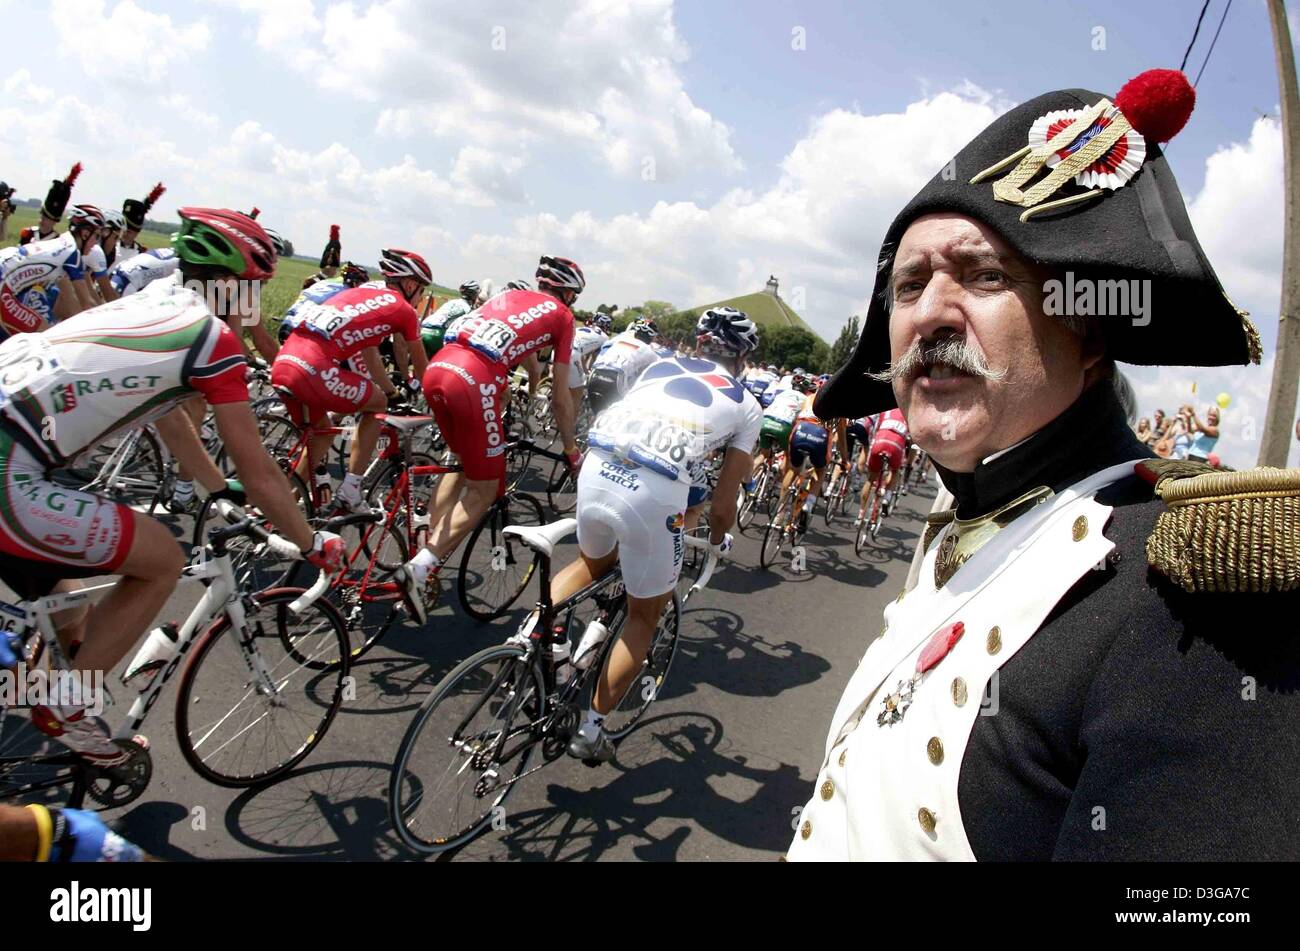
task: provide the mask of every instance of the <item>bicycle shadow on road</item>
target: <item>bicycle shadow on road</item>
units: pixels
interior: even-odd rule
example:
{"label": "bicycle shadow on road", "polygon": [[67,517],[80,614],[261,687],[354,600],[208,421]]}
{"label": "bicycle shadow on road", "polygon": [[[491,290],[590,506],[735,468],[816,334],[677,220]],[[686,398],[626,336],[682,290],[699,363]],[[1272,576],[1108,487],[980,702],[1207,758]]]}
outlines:
{"label": "bicycle shadow on road", "polygon": [[775,697],[787,691],[816,681],[831,669],[831,664],[822,656],[809,652],[800,644],[790,640],[770,641],[760,635],[746,633],[746,622],[735,612],[720,608],[702,606],[689,608],[683,616],[679,637],[679,654],[673,665],[685,664],[690,676],[669,676],[659,700],[688,696],[704,684],[734,696]]}
{"label": "bicycle shadow on road", "polygon": [[[596,861],[618,849],[610,858],[673,862],[683,858],[682,851],[694,832],[704,831],[743,848],[778,855],[790,845],[792,811],[806,801],[807,783],[793,764],[768,761],[747,751],[738,753],[725,744],[722,724],[710,715],[695,712],[665,714],[646,721],[621,742],[612,765],[620,773],[604,784],[584,791],[552,782],[547,789],[548,806],[506,812],[507,832],[489,833],[458,851],[457,858],[473,860],[500,857],[515,860],[550,861]],[[701,853],[684,857],[699,860],[710,856]]]}
{"label": "bicycle shadow on road", "polygon": [[389,826],[386,791],[392,764],[370,761],[350,760],[313,765],[294,772],[278,782],[241,793],[225,812],[225,828],[234,841],[261,853],[260,858],[324,861],[329,860],[371,861],[399,859],[407,855]]}

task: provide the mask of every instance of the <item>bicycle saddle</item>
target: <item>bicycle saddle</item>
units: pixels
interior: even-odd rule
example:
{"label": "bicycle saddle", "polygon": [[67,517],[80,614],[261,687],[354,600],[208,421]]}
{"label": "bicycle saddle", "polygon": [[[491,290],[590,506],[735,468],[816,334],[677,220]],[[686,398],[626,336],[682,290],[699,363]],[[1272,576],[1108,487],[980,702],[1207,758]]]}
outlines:
{"label": "bicycle saddle", "polygon": [[430,424],[433,418],[428,415],[413,415],[377,414],[376,418],[386,425],[401,431],[414,431]]}
{"label": "bicycle saddle", "polygon": [[552,556],[555,545],[576,531],[576,518],[565,518],[543,526],[509,526],[504,529],[504,534],[518,537],[524,544],[548,558]]}

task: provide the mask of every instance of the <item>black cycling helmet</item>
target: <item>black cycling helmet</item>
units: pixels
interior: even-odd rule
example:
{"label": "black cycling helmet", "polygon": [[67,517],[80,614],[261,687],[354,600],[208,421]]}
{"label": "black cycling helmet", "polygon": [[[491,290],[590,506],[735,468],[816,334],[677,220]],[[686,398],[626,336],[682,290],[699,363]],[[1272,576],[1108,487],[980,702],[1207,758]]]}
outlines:
{"label": "black cycling helmet", "polygon": [[343,264],[341,276],[344,285],[350,288],[354,288],[368,282],[370,279],[367,269],[352,262],[348,261]]}
{"label": "black cycling helmet", "polygon": [[476,303],[479,297],[481,288],[479,282],[475,280],[468,280],[460,285],[459,290],[460,295],[465,302],[472,305]]}

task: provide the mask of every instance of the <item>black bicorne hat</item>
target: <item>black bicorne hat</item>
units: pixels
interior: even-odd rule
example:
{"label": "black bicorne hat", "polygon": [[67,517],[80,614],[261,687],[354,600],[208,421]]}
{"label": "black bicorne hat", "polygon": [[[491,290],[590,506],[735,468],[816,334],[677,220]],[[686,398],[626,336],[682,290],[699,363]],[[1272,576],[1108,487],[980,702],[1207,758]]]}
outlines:
{"label": "black bicorne hat", "polygon": [[331,226],[329,239],[320,259],[320,268],[332,267],[339,268],[341,260],[341,244],[339,239],[340,227],[336,224]]}
{"label": "black bicorne hat", "polygon": [[55,221],[61,220],[71,196],[72,188],[80,174],[82,170],[82,164],[76,163],[65,180],[53,180],[41,209],[42,214]]}
{"label": "black bicorne hat", "polygon": [[886,370],[891,358],[886,301],[892,256],[911,222],[934,212],[957,212],[985,223],[1021,256],[1060,275],[1065,293],[1080,281],[1149,281],[1148,321],[1139,327],[1131,317],[1099,316],[1109,358],[1138,365],[1207,366],[1259,363],[1262,354],[1259,335],[1245,314],[1227,298],[1191,226],[1179,187],[1157,143],[1170,140],[1189,117],[1195,95],[1181,72],[1152,69],[1130,81],[1112,101],[1100,93],[1078,89],[1053,91],[1035,98],[1002,115],[962,149],[905,207],[886,232],[864,330],[852,357],[819,392],[814,406],[820,418],[854,418],[896,407],[892,385],[871,380],[864,374]]}
{"label": "black bicorne hat", "polygon": [[122,209],[122,213],[130,229],[138,231],[144,228],[148,214],[156,202],[167,189],[162,183],[158,183],[143,201],[131,199],[125,201]]}

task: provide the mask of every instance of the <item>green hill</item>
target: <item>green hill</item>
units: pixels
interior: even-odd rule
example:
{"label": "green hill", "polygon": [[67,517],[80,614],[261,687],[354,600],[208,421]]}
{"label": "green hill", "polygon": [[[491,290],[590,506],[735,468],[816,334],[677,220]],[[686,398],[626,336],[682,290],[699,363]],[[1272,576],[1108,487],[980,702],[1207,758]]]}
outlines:
{"label": "green hill", "polygon": [[778,296],[764,291],[753,293],[692,308],[685,312],[697,316],[709,307],[724,306],[733,307],[746,313],[763,329],[771,329],[777,327],[796,327],[816,333],[792,308]]}

